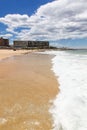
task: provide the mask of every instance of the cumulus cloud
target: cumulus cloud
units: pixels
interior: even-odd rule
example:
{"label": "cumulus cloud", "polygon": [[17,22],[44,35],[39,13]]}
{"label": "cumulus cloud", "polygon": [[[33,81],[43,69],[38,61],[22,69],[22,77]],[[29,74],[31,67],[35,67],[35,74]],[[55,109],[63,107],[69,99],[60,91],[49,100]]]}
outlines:
{"label": "cumulus cloud", "polygon": [[[29,16],[26,14],[22,15],[18,14],[9,14],[4,17],[0,18],[0,22],[6,25],[7,26],[6,31],[11,33],[16,36],[17,39],[21,39],[44,40],[54,40],[67,39],[72,38],[70,39],[81,38],[87,38],[87,1],[85,0],[58,0],[51,2],[41,6],[37,9],[36,13],[31,16]],[[21,27],[20,31],[17,30]]]}
{"label": "cumulus cloud", "polygon": [[0,18],[0,22],[6,25],[7,25],[7,31],[12,32],[14,32],[14,28],[15,29],[19,27],[27,27],[28,29],[28,22],[29,16],[27,15],[13,14],[9,14],[4,17]]}

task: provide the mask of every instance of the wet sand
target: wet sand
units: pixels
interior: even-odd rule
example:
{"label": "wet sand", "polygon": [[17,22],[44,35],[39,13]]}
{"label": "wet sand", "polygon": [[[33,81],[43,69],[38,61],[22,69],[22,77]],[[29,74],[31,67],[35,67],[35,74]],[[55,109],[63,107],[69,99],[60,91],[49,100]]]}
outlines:
{"label": "wet sand", "polygon": [[49,114],[49,109],[51,106],[50,100],[53,100],[58,92],[58,84],[56,78],[51,70],[52,64],[51,65],[51,60],[52,56],[40,54],[33,53],[29,53],[29,54],[12,57],[4,60],[0,62],[0,130],[51,130],[52,128],[52,120],[50,112]]}

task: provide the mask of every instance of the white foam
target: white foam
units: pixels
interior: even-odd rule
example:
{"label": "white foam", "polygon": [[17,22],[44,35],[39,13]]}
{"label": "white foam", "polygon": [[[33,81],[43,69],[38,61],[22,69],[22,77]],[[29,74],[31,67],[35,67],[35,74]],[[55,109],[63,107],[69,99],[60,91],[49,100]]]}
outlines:
{"label": "white foam", "polygon": [[52,68],[56,75],[57,77],[58,75],[58,81],[60,85],[60,93],[59,93],[54,101],[54,104],[52,108],[51,107],[51,111],[54,121],[53,130],[87,130],[87,55],[82,55],[70,53],[62,51],[53,51],[49,52],[45,52],[49,54],[53,54],[57,55],[53,58],[52,63],[53,61],[53,68]]}
{"label": "white foam", "polygon": [[48,51],[46,52],[41,52],[44,54],[54,54],[55,56],[52,61],[53,62],[53,66],[52,70],[54,71],[56,76],[58,77],[58,81],[60,85],[60,92],[57,96],[55,100],[53,101],[54,103],[53,107],[49,110],[52,114],[54,122],[53,125],[53,130],[87,130],[87,57],[86,53],[82,53],[80,54],[76,52],[75,53],[60,51]]}

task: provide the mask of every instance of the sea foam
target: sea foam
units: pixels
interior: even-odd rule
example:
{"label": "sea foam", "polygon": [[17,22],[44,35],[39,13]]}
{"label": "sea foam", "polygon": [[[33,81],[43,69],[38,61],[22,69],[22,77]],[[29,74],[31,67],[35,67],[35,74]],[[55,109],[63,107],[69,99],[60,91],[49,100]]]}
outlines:
{"label": "sea foam", "polygon": [[53,65],[52,69],[57,77],[57,79],[60,85],[59,86],[60,91],[53,102],[53,105],[51,109],[50,110],[51,113],[53,118],[53,130],[87,130],[87,52],[81,51],[48,51],[43,53],[48,54],[56,55],[55,56],[52,60]]}
{"label": "sea foam", "polygon": [[58,78],[58,81],[60,85],[59,88],[60,88],[60,92],[59,93],[54,101],[53,106],[50,111],[51,111],[54,120],[53,129],[54,130],[87,130],[87,55],[83,55],[66,52],[60,51],[56,51],[48,53],[51,54],[51,53],[57,55],[53,58],[52,63],[53,61],[53,68],[52,68],[55,73],[55,74]]}
{"label": "sea foam", "polygon": [[45,51],[47,52],[42,52],[42,54],[51,54],[56,56],[52,59],[53,66],[52,69],[57,77],[57,79],[59,83],[59,88],[60,90],[58,94],[53,102],[53,105],[51,109],[50,110],[51,113],[53,118],[53,130],[87,130],[87,51],[49,51]]}

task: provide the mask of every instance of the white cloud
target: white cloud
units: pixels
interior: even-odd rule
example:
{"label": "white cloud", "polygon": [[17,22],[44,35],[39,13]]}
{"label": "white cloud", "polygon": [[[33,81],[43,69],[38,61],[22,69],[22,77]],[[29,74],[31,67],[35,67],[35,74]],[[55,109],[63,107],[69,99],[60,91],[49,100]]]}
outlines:
{"label": "white cloud", "polygon": [[0,37],[9,38],[11,38],[13,35],[9,33],[5,34],[0,34]]}
{"label": "white cloud", "polygon": [[[41,40],[55,40],[73,38],[87,38],[87,0],[58,0],[51,2],[41,6],[37,9],[36,13],[31,16],[26,15],[28,14],[23,15],[17,14],[9,14],[2,18],[0,18],[0,22],[1,22],[6,25],[7,25],[7,27],[6,31],[9,32],[10,32],[17,36],[15,37],[18,39],[29,39],[36,40],[34,39]],[[21,28],[22,29],[18,32],[17,28]]]}
{"label": "white cloud", "polygon": [[28,15],[12,14],[9,14],[4,17],[0,18],[0,22],[1,22],[6,25],[7,25],[8,29],[7,27],[7,31],[12,32],[13,32],[13,30],[19,27],[28,27],[28,24],[27,24],[29,17]]}

